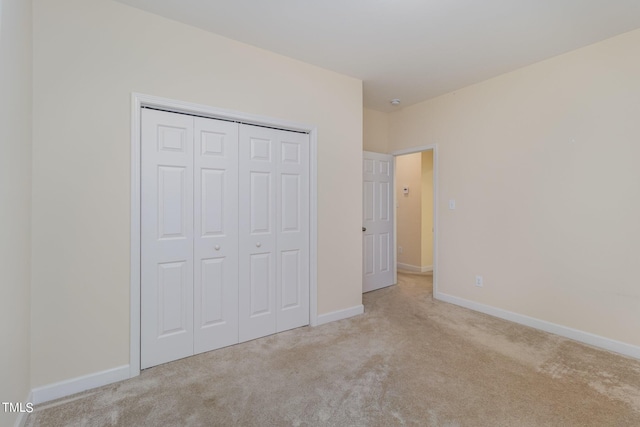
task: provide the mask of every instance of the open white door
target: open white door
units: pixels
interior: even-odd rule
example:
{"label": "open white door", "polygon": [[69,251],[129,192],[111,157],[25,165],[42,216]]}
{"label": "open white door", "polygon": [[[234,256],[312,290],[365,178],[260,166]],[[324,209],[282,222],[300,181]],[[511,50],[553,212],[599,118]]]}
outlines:
{"label": "open white door", "polygon": [[363,151],[363,158],[363,293],[389,286],[394,284],[394,275],[395,255],[393,234],[394,230],[393,186],[393,156],[389,155]]}

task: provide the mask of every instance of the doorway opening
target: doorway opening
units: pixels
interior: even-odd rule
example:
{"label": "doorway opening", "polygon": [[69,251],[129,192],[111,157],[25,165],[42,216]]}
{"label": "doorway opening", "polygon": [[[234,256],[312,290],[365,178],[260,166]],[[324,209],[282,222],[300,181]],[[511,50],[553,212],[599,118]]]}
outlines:
{"label": "doorway opening", "polygon": [[[398,151],[393,153],[395,162],[394,170],[395,218],[395,246],[397,272],[402,273],[425,275],[433,275],[433,296],[437,291],[437,147],[433,145]],[[396,275],[396,284],[398,279]]]}

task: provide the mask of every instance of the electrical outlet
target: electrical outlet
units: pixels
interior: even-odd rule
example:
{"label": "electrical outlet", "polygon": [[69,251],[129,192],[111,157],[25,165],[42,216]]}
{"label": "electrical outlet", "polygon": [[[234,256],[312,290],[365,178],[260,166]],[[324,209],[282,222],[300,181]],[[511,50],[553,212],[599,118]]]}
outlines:
{"label": "electrical outlet", "polygon": [[480,287],[484,286],[483,285],[483,277],[478,275],[476,276],[475,277],[475,286]]}
{"label": "electrical outlet", "polygon": [[398,248],[398,253],[401,254],[403,253],[403,249],[400,245]]}

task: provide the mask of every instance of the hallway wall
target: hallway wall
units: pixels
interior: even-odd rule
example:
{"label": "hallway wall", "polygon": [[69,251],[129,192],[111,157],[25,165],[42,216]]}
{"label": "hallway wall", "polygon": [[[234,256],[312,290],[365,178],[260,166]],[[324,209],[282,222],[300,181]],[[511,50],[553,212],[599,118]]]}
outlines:
{"label": "hallway wall", "polygon": [[433,248],[434,240],[433,233],[434,217],[433,212],[434,208],[433,197],[434,192],[433,185],[434,181],[433,172],[433,150],[428,150],[421,153],[421,217],[422,221],[421,226],[421,265],[423,269],[433,270]]}
{"label": "hallway wall", "polygon": [[[421,239],[422,235],[422,202],[421,153],[414,153],[396,157],[395,186],[397,206],[396,211],[396,218],[397,262],[399,268],[408,269],[412,267],[420,268],[422,257],[421,253],[422,249]],[[403,194],[403,187],[409,187],[409,194]]]}

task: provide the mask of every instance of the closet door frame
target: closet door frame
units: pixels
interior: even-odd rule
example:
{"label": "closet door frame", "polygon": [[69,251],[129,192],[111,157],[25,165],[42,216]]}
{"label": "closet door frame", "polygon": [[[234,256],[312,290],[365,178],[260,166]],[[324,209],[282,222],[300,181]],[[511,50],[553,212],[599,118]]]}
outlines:
{"label": "closet door frame", "polygon": [[216,119],[235,121],[255,125],[307,133],[309,134],[309,274],[309,316],[310,326],[317,326],[317,159],[317,126],[244,113],[144,94],[132,93],[131,100],[131,185],[130,250],[130,345],[129,376],[134,377],[140,375],[141,325],[140,311],[141,297],[141,282],[140,278],[141,264],[141,108],[146,107]]}

